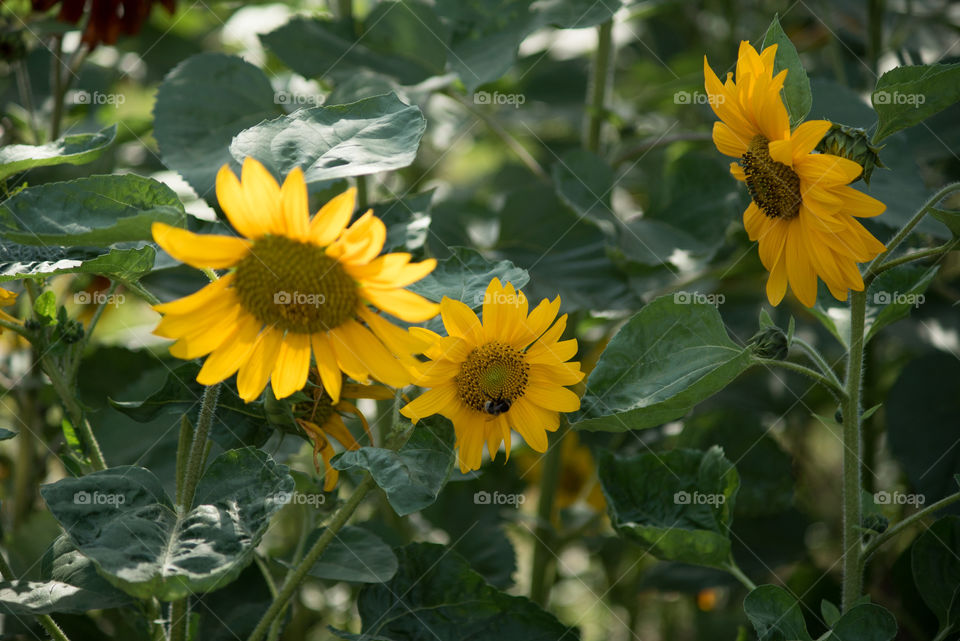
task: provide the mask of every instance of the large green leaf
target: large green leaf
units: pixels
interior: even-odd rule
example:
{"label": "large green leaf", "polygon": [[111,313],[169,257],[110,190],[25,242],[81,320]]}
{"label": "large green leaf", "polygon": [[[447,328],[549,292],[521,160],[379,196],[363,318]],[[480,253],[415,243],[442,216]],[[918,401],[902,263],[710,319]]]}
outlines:
{"label": "large green leaf", "polygon": [[95,176],[69,181],[43,184],[20,191],[0,206],[0,235],[15,242],[31,245],[91,246],[105,247],[118,242],[152,240],[151,223],[158,221],[181,227],[185,218],[183,206],[172,189],[155,180],[133,174]]}
{"label": "large green leaf", "polygon": [[[394,78],[403,84],[415,84],[443,71],[447,57],[446,28],[437,18],[430,6],[423,2],[406,0],[402,2],[383,2],[376,5],[367,17],[359,37],[352,23],[319,18],[297,17],[272,32],[261,36],[261,40],[289,67],[305,77],[333,78],[346,82],[359,71],[370,70]],[[304,56],[303,51],[310,51],[310,55]]]}
{"label": "large green leaf", "polygon": [[812,97],[809,80],[795,47],[781,27],[778,16],[775,16],[768,29],[764,38],[763,47],[765,48],[774,44],[778,45],[774,65],[774,75],[787,68],[787,75],[782,92],[784,100],[790,119],[791,125],[795,126],[802,122],[811,109],[812,103]]}
{"label": "large green leaf", "polygon": [[[339,531],[334,539],[310,569],[309,574],[314,577],[336,581],[343,581],[363,583],[381,583],[389,580],[396,574],[398,562],[393,550],[379,537],[368,529],[355,526],[346,526]],[[307,550],[325,530],[321,528],[311,533],[306,542]]]}
{"label": "large green leaf", "polygon": [[132,601],[129,596],[111,585],[97,573],[91,561],[79,553],[64,535],[55,541],[42,560],[42,574],[49,579],[45,582],[29,581],[0,582],[0,612],[16,616],[56,613],[78,613],[127,605]]}
{"label": "large green leaf", "polygon": [[509,282],[519,289],[525,286],[529,280],[527,272],[507,260],[491,261],[485,258],[478,252],[470,248],[456,247],[451,249],[451,256],[439,261],[435,270],[422,279],[410,285],[409,289],[431,300],[438,302],[444,297],[464,302],[474,310],[482,306],[486,289],[493,278],[499,278],[503,284]]}
{"label": "large green leaf", "polygon": [[493,588],[458,554],[445,546],[429,543],[413,543],[396,551],[400,566],[395,578],[386,583],[366,586],[361,590],[357,605],[362,624],[362,634],[358,635],[334,629],[339,638],[352,640],[405,641],[436,639],[470,639],[474,641],[577,641],[580,637],[578,630],[563,625],[553,616],[525,597],[508,595]]}
{"label": "large green leaf", "polygon": [[871,98],[879,119],[877,130],[874,136],[875,143],[900,130],[917,125],[926,119],[960,100],[960,63],[946,64],[936,64],[898,67],[883,74],[878,80]]}
{"label": "large green leaf", "polygon": [[159,87],[154,112],[154,132],[164,164],[176,171],[190,184],[200,197],[213,201],[216,174],[222,165],[233,162],[228,148],[234,136],[245,129],[284,112],[279,106],[269,81],[261,70],[238,57],[215,53],[202,53],[188,58],[169,73]]}
{"label": "large green leaf", "polygon": [[86,249],[69,249],[56,246],[41,246],[19,245],[14,243],[0,242],[0,283],[24,278],[41,279],[59,274],[74,273],[85,273],[101,275],[122,282],[130,283],[135,282],[153,269],[155,258],[155,250],[149,245],[134,249],[111,249],[103,253],[99,253]]}
{"label": "large green leaf", "polygon": [[854,607],[841,617],[832,627],[830,634],[824,641],[891,641],[897,636],[898,628],[894,616],[886,609],[876,604],[864,603]]}
{"label": "large green leaf", "polygon": [[266,121],[240,132],[230,145],[230,152],[238,162],[249,156],[256,158],[277,176],[283,176],[296,167],[302,167],[307,183],[346,177],[363,175],[405,167],[413,162],[426,122],[418,107],[405,104],[394,94],[387,94],[344,105],[322,106],[299,110],[291,114]]}
{"label": "large green leaf", "polygon": [[270,517],[282,506],[281,497],[293,490],[294,483],[285,466],[278,465],[264,452],[251,448],[225,452],[212,462],[198,485],[193,509],[180,516],[155,475],[144,468],[125,466],[99,471],[80,478],[68,478],[43,487],[41,492],[49,508],[79,551],[93,561],[102,575],[130,595],[140,598],[156,597],[168,601],[221,587],[233,580],[252,559],[253,552],[267,528]]}
{"label": "large green leaf", "polygon": [[782,587],[771,585],[761,585],[750,592],[745,599],[743,605],[745,613],[755,628],[760,641],[812,641],[806,626],[801,608],[795,597]]}
{"label": "large green leaf", "polygon": [[609,343],[588,379],[577,424],[578,429],[617,431],[652,427],[681,417],[693,406],[725,387],[750,366],[753,358],[749,347],[740,347],[729,338],[716,306],[695,300],[691,294],[681,293],[654,300],[631,318]]}
{"label": "large green leaf", "polygon": [[[958,490],[952,476],[960,469],[960,450],[957,446],[957,418],[960,414],[960,396],[957,383],[960,379],[960,362],[951,353],[933,352],[913,360],[904,367],[887,395],[885,409],[888,442],[891,452],[900,464],[909,481],[911,487],[924,496],[928,505]],[[922,426],[922,438],[918,438],[918,426]]]}
{"label": "large green leaf", "polygon": [[578,214],[600,221],[616,219],[611,207],[611,194],[614,184],[614,171],[604,159],[585,149],[575,149],[563,154],[552,167],[553,182],[561,199]]}
{"label": "large green leaf", "polygon": [[93,161],[115,140],[117,128],[115,124],[95,133],[74,134],[65,136],[55,141],[41,145],[27,145],[19,144],[3,146],[0,150],[0,180],[19,172],[36,167],[63,164],[79,165]]}
{"label": "large green leaf", "polygon": [[434,417],[418,423],[408,441],[397,451],[370,446],[342,452],[333,459],[332,464],[338,470],[362,469],[370,472],[378,486],[383,489],[389,502],[398,515],[403,516],[420,510],[433,503],[449,476],[454,462],[454,434],[449,421],[440,417]]}
{"label": "large green leaf", "polygon": [[722,568],[731,560],[729,532],[739,480],[736,468],[725,458],[720,447],[713,447],[706,451],[679,449],[663,453],[650,452],[626,458],[621,458],[602,450],[599,460],[599,476],[607,501],[612,524],[620,534],[638,543],[656,557],[665,560]]}
{"label": "large green leaf", "polygon": [[926,604],[937,616],[941,628],[960,626],[960,555],[960,517],[948,516],[939,520],[918,537],[912,548],[911,565],[914,579],[921,596]]}

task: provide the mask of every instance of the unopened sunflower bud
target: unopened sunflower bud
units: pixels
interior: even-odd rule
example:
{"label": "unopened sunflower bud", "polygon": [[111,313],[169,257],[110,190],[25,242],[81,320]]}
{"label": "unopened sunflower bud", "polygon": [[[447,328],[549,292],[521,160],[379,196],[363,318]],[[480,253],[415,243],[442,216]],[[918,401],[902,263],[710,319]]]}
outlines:
{"label": "unopened sunflower bud", "polygon": [[882,148],[871,145],[869,137],[864,129],[834,124],[815,149],[822,153],[839,156],[857,163],[863,168],[861,176],[865,183],[869,184],[871,174],[876,167],[884,167],[878,154]]}
{"label": "unopened sunflower bud", "polygon": [[889,522],[887,518],[880,514],[868,514],[863,517],[862,524],[863,529],[872,531],[878,533],[882,533],[887,529]]}
{"label": "unopened sunflower bud", "polygon": [[788,353],[788,339],[786,333],[778,327],[772,326],[761,330],[754,335],[751,340],[751,344],[756,355],[762,358],[781,360],[785,359]]}

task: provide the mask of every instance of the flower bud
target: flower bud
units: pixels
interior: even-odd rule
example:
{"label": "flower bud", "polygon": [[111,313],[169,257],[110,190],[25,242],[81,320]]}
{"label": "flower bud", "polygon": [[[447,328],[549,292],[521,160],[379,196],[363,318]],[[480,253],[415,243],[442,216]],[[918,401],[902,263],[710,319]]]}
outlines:
{"label": "flower bud", "polygon": [[857,163],[863,168],[861,176],[868,185],[873,170],[877,167],[884,167],[878,154],[883,147],[876,147],[870,143],[870,139],[864,129],[834,124],[815,149],[822,153],[839,156]]}
{"label": "flower bud", "polygon": [[753,336],[750,342],[754,352],[758,357],[777,360],[782,360],[786,358],[789,348],[787,336],[785,332],[776,326],[772,326],[761,329]]}

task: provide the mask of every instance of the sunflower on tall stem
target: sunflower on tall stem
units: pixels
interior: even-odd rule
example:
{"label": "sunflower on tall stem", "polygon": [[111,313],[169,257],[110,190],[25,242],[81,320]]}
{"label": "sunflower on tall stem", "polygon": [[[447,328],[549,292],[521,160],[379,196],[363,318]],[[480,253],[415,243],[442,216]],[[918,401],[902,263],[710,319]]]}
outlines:
{"label": "sunflower on tall stem", "polygon": [[[778,364],[806,374],[828,387],[838,397],[843,431],[843,571],[842,604],[845,612],[863,595],[863,571],[870,554],[917,518],[930,512],[934,505],[868,540],[862,533],[861,387],[866,319],[866,288],[879,273],[909,261],[930,258],[956,248],[957,241],[890,260],[890,256],[926,214],[951,193],[960,190],[960,184],[948,185],[929,200],[884,246],[857,220],[881,215],[887,207],[881,202],[849,185],[863,177],[864,167],[849,158],[817,151],[828,132],[839,127],[826,120],[810,120],[791,127],[789,113],[781,95],[790,72],[785,68],[776,73],[777,44],[758,51],[744,40],[740,46],[736,69],[721,82],[704,57],[705,86],[711,107],[719,119],[713,126],[713,141],[720,152],[737,160],[729,166],[734,178],[745,183],[752,199],[742,217],[750,240],[757,242],[760,261],[769,273],[765,290],[770,304],[779,305],[789,287],[804,306],[813,308],[818,298],[818,280],[823,280],[833,298],[844,302],[850,297],[850,323],[845,381],[841,384],[827,361],[811,346],[795,340],[808,354],[823,374],[786,361]],[[943,501],[960,500],[960,493]]]}

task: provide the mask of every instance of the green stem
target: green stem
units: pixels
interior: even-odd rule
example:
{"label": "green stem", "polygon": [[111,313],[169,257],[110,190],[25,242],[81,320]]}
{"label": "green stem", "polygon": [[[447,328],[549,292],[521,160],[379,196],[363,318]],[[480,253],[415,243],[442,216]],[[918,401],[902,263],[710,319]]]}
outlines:
{"label": "green stem", "polygon": [[22,324],[0,319],[0,328],[12,331],[20,335],[29,340],[30,336],[29,332],[25,328]]}
{"label": "green stem", "polygon": [[825,376],[815,370],[793,362],[773,359],[757,358],[754,360],[759,364],[769,367],[779,367],[802,374],[810,378],[819,383],[833,393],[836,398],[843,399],[846,394],[845,389],[836,382]]}
{"label": "green stem", "polygon": [[869,0],[868,5],[868,18],[869,36],[868,47],[870,68],[875,75],[879,75],[878,61],[881,54],[883,43],[883,21],[885,0]]}
{"label": "green stem", "polygon": [[73,427],[78,433],[83,441],[86,452],[96,470],[103,470],[108,468],[99,444],[88,421],[85,419],[83,410],[79,403],[71,386],[52,362],[46,356],[40,359],[41,369],[46,373],[65,408]]}
{"label": "green stem", "polygon": [[530,599],[544,607],[547,604],[552,586],[552,563],[554,555],[552,548],[555,538],[552,525],[553,521],[555,496],[560,475],[562,459],[562,440],[571,427],[565,415],[561,414],[559,427],[544,457],[537,512],[530,593]]}
{"label": "green stem", "polygon": [[63,52],[62,47],[62,36],[58,35],[54,37],[54,46],[52,50],[51,67],[51,81],[53,104],[50,126],[50,141],[56,140],[59,137],[65,93],[63,86],[63,74],[61,73]]}
{"label": "green stem", "polygon": [[861,595],[862,587],[860,530],[862,509],[861,482],[861,426],[860,413],[861,381],[863,366],[863,344],[865,325],[866,291],[851,292],[851,313],[849,350],[846,377],[846,393],[842,403],[843,450],[842,463],[842,487],[843,507],[842,540],[843,558],[842,611],[846,612]]}
{"label": "green stem", "polygon": [[823,374],[829,378],[839,389],[843,387],[832,368],[819,351],[812,345],[799,337],[795,336],[792,339],[792,343],[798,345],[810,358]]}
{"label": "green stem", "polygon": [[873,270],[872,275],[874,277],[885,271],[903,264],[933,257],[950,252],[960,243],[960,237],[937,247],[929,248],[911,253],[883,263]]}
{"label": "green stem", "polygon": [[[181,454],[178,450],[178,467],[182,467],[183,476],[177,478],[177,517],[178,523],[189,512],[193,504],[194,494],[201,475],[209,432],[219,396],[220,386],[216,384],[205,388],[197,421],[196,430],[190,442],[190,451],[185,465],[180,464]],[[186,641],[189,617],[189,596],[170,603],[170,641]],[[184,423],[181,422],[181,436],[178,446],[183,446],[187,440],[184,436]]]}
{"label": "green stem", "polygon": [[287,575],[280,590],[250,636],[248,641],[260,641],[268,632],[274,619],[279,615],[321,555],[360,505],[368,492],[377,485],[368,471],[347,502],[339,508],[325,530],[296,567]]}
{"label": "green stem", "polygon": [[337,0],[337,14],[341,21],[345,21],[352,22],[353,18],[353,13],[352,0]]}
{"label": "green stem", "polygon": [[[54,640],[59,641],[69,641],[69,639],[53,619],[48,615],[37,615],[36,617],[39,623],[44,627]],[[16,580],[15,575],[1,553],[0,553],[0,575],[5,581],[12,582]]]}
{"label": "green stem", "polygon": [[367,210],[368,204],[368,182],[366,176],[356,176],[357,198],[357,208],[361,211]]}
{"label": "green stem", "polygon": [[28,113],[30,129],[33,136],[33,143],[38,145],[42,143],[42,132],[38,126],[35,109],[32,98],[32,89],[28,70],[24,60],[20,59],[16,64],[16,73],[18,88],[23,105]]}
{"label": "green stem", "polygon": [[594,153],[599,153],[603,123],[606,118],[605,104],[611,67],[612,49],[612,29],[613,23],[610,19],[597,27],[598,41],[590,80],[588,111],[583,144],[586,149]]}
{"label": "green stem", "polygon": [[731,559],[724,568],[749,590],[754,590],[757,586],[739,567],[731,557]]}
{"label": "green stem", "polygon": [[934,637],[933,641],[945,641],[954,630],[953,624],[948,624],[939,630],[937,635]]}
{"label": "green stem", "polygon": [[863,547],[862,558],[862,562],[864,566],[869,559],[877,550],[881,546],[914,524],[927,516],[944,508],[960,500],[960,492],[959,492],[942,499],[918,511],[906,518],[900,521],[883,532],[875,536],[868,544]]}
{"label": "green stem", "polygon": [[960,191],[960,181],[945,186],[926,202],[886,245],[886,249],[870,262],[864,273],[864,280],[867,284],[875,277],[877,270],[897,247],[910,233],[928,212],[932,209],[944,198],[953,192]]}
{"label": "green stem", "polygon": [[111,281],[111,284],[101,303],[99,303],[84,333],[84,335],[79,347],[73,353],[75,357],[71,364],[71,379],[76,380],[83,353],[86,347],[90,342],[94,331],[106,307],[113,298],[113,296],[119,284],[117,281]]}

